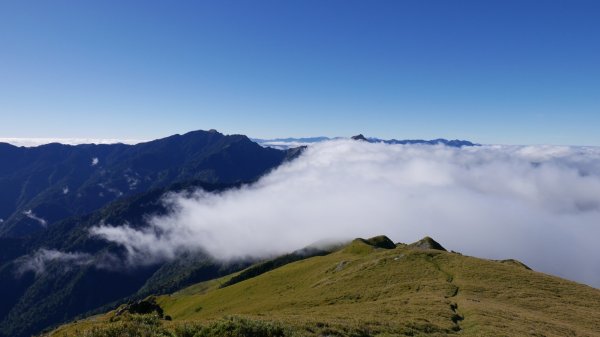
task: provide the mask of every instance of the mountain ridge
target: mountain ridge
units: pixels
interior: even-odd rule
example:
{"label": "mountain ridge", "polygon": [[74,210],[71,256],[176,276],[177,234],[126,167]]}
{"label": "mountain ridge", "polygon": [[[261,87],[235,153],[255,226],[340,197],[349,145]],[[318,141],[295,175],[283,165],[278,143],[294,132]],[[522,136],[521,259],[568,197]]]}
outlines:
{"label": "mountain ridge", "polygon": [[223,286],[243,272],[200,283],[171,294],[150,298],[170,320],[144,325],[136,316],[117,318],[113,312],[61,326],[50,335],[57,337],[67,336],[74,331],[97,331],[91,337],[102,336],[103,331],[119,332],[123,329],[156,331],[148,336],[158,336],[159,331],[170,332],[174,336],[189,336],[180,329],[187,325],[190,337],[196,331],[209,331],[223,324],[231,329],[244,329],[248,324],[259,328],[252,336],[272,336],[268,327],[281,329],[277,336],[478,336],[567,336],[599,336],[597,329],[600,324],[600,312],[592,309],[600,307],[600,290],[556,277],[529,270],[518,265],[466,256],[454,252],[424,247],[419,243],[436,241],[427,237],[412,244],[397,244],[395,248],[376,247],[378,242],[392,242],[388,238],[382,236],[369,239],[357,239],[329,254],[310,257],[289,263],[227,286]]}
{"label": "mountain ridge", "polygon": [[322,136],[316,137],[294,138],[283,138],[265,139],[255,138],[251,139],[264,146],[280,149],[285,149],[292,147],[304,145],[305,146],[325,141],[344,139],[348,139],[361,140],[373,143],[381,143],[403,145],[442,145],[459,148],[473,146],[479,146],[480,144],[465,140],[461,140],[457,139],[451,140],[440,138],[430,140],[418,139],[405,139],[401,140],[393,139],[384,139],[373,137],[365,137],[362,133],[351,137],[326,137]]}
{"label": "mountain ridge", "polygon": [[[165,214],[168,210],[161,199],[166,193],[191,193],[199,188],[209,192],[218,192],[252,183],[279,165],[300,155],[303,148],[283,150],[264,148],[243,135],[224,135],[214,130],[204,131],[200,130],[135,145],[72,145],[50,144],[29,148],[0,145],[0,154],[18,153],[0,169],[0,187],[13,184],[25,189],[35,180],[42,187],[30,190],[29,199],[23,198],[14,218],[0,224],[0,275],[0,336],[18,337],[31,335],[44,327],[68,320],[79,315],[153,293],[172,291],[198,281],[224,275],[244,267],[252,261],[225,264],[215,260],[200,251],[181,256],[174,261],[149,261],[143,265],[128,265],[127,253],[122,247],[90,234],[90,228],[103,224],[117,226],[127,224],[135,228],[146,226],[146,216]],[[66,202],[83,199],[76,195],[87,191],[112,195],[92,205]],[[51,218],[45,209],[71,210]],[[127,190],[134,178],[138,180],[134,189]],[[63,190],[65,183],[64,177],[69,177],[68,190]],[[117,190],[124,192],[120,196],[110,190]]]}
{"label": "mountain ridge", "polygon": [[264,174],[291,157],[287,150],[279,150],[261,147],[244,135],[224,135],[214,130],[207,131],[197,130],[135,145],[117,144],[94,144],[66,145],[54,143],[31,147],[18,147],[5,143],[0,144],[0,198],[0,236],[25,236],[52,225],[56,221],[72,216],[88,213],[122,197],[187,180],[199,180],[230,183],[251,180]]}

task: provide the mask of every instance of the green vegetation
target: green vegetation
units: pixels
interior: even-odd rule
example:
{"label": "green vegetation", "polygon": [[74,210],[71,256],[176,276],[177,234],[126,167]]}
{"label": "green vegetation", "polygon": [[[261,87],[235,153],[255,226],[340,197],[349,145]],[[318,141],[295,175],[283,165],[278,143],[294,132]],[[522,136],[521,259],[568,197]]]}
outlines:
{"label": "green vegetation", "polygon": [[163,324],[157,315],[128,315],[106,325],[100,326],[94,326],[88,329],[78,330],[63,334],[63,336],[84,337],[122,337],[126,336],[145,337],[243,337],[247,336],[260,337],[279,337],[294,336],[293,331],[289,328],[277,323],[256,320],[252,320],[236,317],[227,317],[221,320],[203,324],[193,323]]}
{"label": "green vegetation", "polygon": [[[0,267],[0,337],[28,337],[46,327],[69,321],[87,313],[105,311],[120,303],[158,293],[169,293],[198,282],[226,275],[247,267],[250,261],[233,265],[214,260],[200,252],[180,257],[175,261],[131,268],[126,263],[119,265],[114,262],[125,260],[127,252],[122,246],[90,234],[90,228],[101,224],[143,227],[150,216],[169,213],[170,209],[163,202],[163,197],[170,192],[188,193],[200,189],[209,192],[217,192],[251,183],[281,164],[300,155],[302,149],[279,150],[260,146],[244,135],[226,135],[211,130],[191,132],[135,145],[114,144],[73,146],[54,144],[31,148],[0,144],[0,219]],[[59,259],[37,259],[44,262],[44,276],[30,271],[23,273],[22,266],[33,256],[36,260],[40,249],[84,254],[90,258],[85,264],[65,263]],[[47,226],[25,214],[29,210],[45,221]],[[98,160],[92,165],[93,158]]]}
{"label": "green vegetation", "polygon": [[[85,336],[91,337],[122,336],[385,336],[600,336],[600,290],[526,269],[518,263],[485,260],[439,250],[422,248],[415,245],[399,245],[393,249],[378,248],[367,240],[356,240],[334,253],[293,262],[226,287],[219,287],[234,275],[194,285],[174,294],[156,297],[156,302],[173,321],[155,319],[152,332],[145,334],[123,330],[121,334],[107,334],[116,329],[143,329],[149,323],[138,323],[142,318],[115,321],[115,312],[62,326],[50,334],[54,337]],[[231,326],[222,331],[216,326]],[[255,328],[245,330],[248,325]]]}
{"label": "green vegetation", "polygon": [[316,256],[321,256],[329,254],[331,251],[326,249],[306,248],[305,249],[281,256],[271,260],[256,264],[233,276],[223,283],[220,287],[226,287],[260,275],[269,271],[290,263]]}
{"label": "green vegetation", "polygon": [[146,217],[151,214],[165,214],[167,210],[161,200],[163,194],[171,192],[188,192],[201,188],[207,191],[216,192],[241,186],[237,184],[208,184],[197,180],[174,184],[168,188],[154,190],[114,202],[97,211],[82,217],[73,217],[54,224],[43,232],[26,239],[12,240],[0,240],[0,256],[8,256],[7,260],[0,260],[0,337],[21,337],[30,336],[44,328],[78,318],[85,313],[91,314],[108,311],[127,301],[141,299],[149,295],[170,293],[199,282],[227,275],[247,267],[251,262],[245,261],[235,264],[216,261],[202,252],[185,254],[170,262],[134,269],[116,265],[114,270],[98,268],[92,265],[66,265],[60,261],[48,261],[44,274],[36,275],[31,271],[17,278],[20,262],[15,257],[44,248],[50,248],[64,252],[81,252],[96,256],[100,262],[105,254],[113,254],[125,260],[123,248],[88,234],[91,227],[103,222],[115,224],[129,223],[142,226]]}

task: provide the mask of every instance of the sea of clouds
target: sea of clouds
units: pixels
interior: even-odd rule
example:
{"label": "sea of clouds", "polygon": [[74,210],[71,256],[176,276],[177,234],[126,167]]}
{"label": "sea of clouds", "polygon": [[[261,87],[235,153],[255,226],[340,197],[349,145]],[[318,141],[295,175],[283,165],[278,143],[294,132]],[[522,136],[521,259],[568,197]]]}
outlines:
{"label": "sea of clouds", "polygon": [[143,264],[172,259],[184,252],[203,250],[218,259],[227,260],[248,257],[266,257],[292,251],[323,239],[342,240],[386,234],[394,241],[412,242],[429,235],[447,248],[480,257],[495,259],[516,258],[537,270],[600,287],[600,196],[600,148],[552,146],[486,146],[455,148],[425,145],[389,145],[347,140],[333,140],[312,145],[298,158],[277,168],[255,184],[217,194],[203,192],[166,195],[164,201],[173,210],[169,215],[149,218],[147,227],[139,229],[117,224],[102,224],[92,229],[91,234],[121,245],[127,249],[129,262]]}

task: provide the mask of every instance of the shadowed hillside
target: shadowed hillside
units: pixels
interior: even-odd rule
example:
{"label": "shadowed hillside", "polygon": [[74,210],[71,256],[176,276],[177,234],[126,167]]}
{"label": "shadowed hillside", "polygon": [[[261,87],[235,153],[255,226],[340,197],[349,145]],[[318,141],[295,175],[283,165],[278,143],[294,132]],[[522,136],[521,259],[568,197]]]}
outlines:
{"label": "shadowed hillside", "polygon": [[56,222],[74,215],[83,215],[104,206],[113,201],[154,189],[166,187],[174,183],[198,180],[210,183],[231,183],[254,180],[280,164],[291,156],[297,155],[297,150],[291,149],[285,151],[262,147],[243,135],[224,135],[214,130],[206,131],[195,131],[135,145],[115,144],[102,145],[88,144],[72,146],[55,143],[29,148],[0,143],[0,223],[0,236],[21,237],[46,229]]}
{"label": "shadowed hillside", "polygon": [[[103,223],[116,226],[127,223],[136,228],[144,227],[147,216],[164,214],[168,211],[162,201],[163,194],[173,192],[190,193],[197,189],[218,192],[253,182],[288,159],[297,157],[301,152],[301,148],[284,151],[264,148],[241,135],[226,136],[213,130],[192,132],[132,146],[120,144],[72,146],[53,144],[31,148],[20,148],[0,143],[0,200],[17,200],[16,203],[1,203],[4,214],[12,214],[0,225],[0,336],[29,336],[45,327],[67,321],[79,315],[96,310],[107,310],[124,301],[141,298],[149,294],[170,292],[200,281],[222,276],[248,266],[250,261],[227,263],[215,260],[200,252],[185,254],[172,261],[149,261],[142,265],[127,265],[127,251],[117,245],[90,235],[90,228]],[[17,190],[3,187],[20,186]]]}

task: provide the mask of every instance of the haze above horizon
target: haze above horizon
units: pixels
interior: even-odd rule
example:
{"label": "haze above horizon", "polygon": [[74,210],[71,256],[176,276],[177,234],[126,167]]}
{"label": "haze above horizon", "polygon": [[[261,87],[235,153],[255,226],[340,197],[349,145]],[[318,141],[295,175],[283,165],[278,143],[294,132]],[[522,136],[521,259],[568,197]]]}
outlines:
{"label": "haze above horizon", "polygon": [[240,133],[259,138],[322,136],[351,136],[358,133],[382,138],[465,139],[488,144],[531,144],[600,145],[600,56],[600,3],[593,1],[409,1],[218,1],[131,1],[78,2],[76,1],[6,1],[0,3],[0,45],[0,138],[154,139],[192,130],[214,128],[227,134]]}

